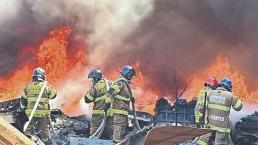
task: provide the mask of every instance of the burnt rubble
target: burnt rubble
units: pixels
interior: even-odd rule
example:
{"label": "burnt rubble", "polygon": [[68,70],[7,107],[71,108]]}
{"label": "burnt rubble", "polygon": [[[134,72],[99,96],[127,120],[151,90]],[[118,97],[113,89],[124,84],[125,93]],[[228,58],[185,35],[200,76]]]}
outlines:
{"label": "burnt rubble", "polygon": [[[73,137],[77,138],[82,137],[88,137],[89,135],[89,118],[85,115],[83,115],[75,117],[71,117],[67,116],[60,111],[62,110],[56,109],[55,109],[51,111],[51,121],[52,127],[50,128],[51,134],[51,138],[52,142],[58,145],[60,144],[64,144],[68,142],[69,137]],[[21,112],[19,108],[20,97],[16,99],[10,100],[2,102],[0,102],[0,117],[4,118],[6,120],[19,130],[23,132],[23,127],[26,121],[27,121],[24,112]]]}
{"label": "burnt rubble", "polygon": [[[50,128],[51,134],[51,141],[56,145],[71,144],[69,145],[84,144],[104,144],[109,145],[113,144],[112,142],[103,140],[89,139],[89,131],[90,127],[88,115],[83,115],[74,117],[70,117],[61,112],[58,108],[51,111],[51,121],[52,127]],[[184,99],[180,99],[175,103],[171,103],[168,99],[162,98],[156,102],[155,111],[155,115],[153,116],[145,112],[137,112],[137,118],[141,127],[148,126],[153,123],[157,126],[164,126],[174,125],[176,121],[176,113],[177,115],[177,121],[179,125],[188,126],[194,126],[194,107],[197,101],[192,101],[188,102]],[[241,119],[241,121],[237,122],[235,126],[235,130],[231,132],[232,139],[235,145],[241,145],[245,144],[252,145],[258,145],[258,112],[256,112],[251,115],[245,117]],[[17,99],[11,100],[0,103],[0,117],[4,118],[17,128],[22,131],[22,127],[24,123],[22,120],[23,118],[19,111],[19,98]],[[129,115],[129,120],[133,125],[133,115]],[[130,132],[133,133],[133,127],[131,126]],[[192,143],[182,143],[190,145]],[[132,112],[129,113],[132,114]]]}
{"label": "burnt rubble", "polygon": [[251,145],[258,145],[258,113],[257,111],[251,115],[249,115],[243,118],[241,118],[241,121],[237,122],[235,126],[235,131],[232,132],[232,139],[235,145],[242,145],[246,144]]}
{"label": "burnt rubble", "polygon": [[26,117],[25,119],[22,113],[21,113],[19,108],[20,108],[19,104],[20,100],[20,98],[15,99],[6,101],[0,103],[0,117],[4,118],[6,120],[11,124],[17,128],[17,129],[21,131],[23,130],[23,126],[26,121]]}
{"label": "burnt rubble", "polygon": [[52,126],[51,130],[52,134],[51,140],[53,143],[60,144],[65,144],[69,142],[69,138],[72,137],[77,138],[84,137],[88,137],[89,135],[89,117],[88,119],[87,115],[83,115],[75,117],[71,117],[67,116],[62,113],[57,115],[52,116]]}

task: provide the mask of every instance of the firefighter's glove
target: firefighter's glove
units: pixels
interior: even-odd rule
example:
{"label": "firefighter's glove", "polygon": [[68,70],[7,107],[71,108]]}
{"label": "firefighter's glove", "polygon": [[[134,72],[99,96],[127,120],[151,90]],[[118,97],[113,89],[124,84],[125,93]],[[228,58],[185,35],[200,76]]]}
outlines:
{"label": "firefighter's glove", "polygon": [[109,103],[106,103],[103,109],[104,109],[105,113],[110,107],[111,105],[110,101]]}

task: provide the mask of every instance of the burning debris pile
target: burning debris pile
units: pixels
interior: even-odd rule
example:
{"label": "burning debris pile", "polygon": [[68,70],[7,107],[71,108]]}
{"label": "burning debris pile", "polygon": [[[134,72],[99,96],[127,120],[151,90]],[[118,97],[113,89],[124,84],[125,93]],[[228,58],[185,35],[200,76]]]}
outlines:
{"label": "burning debris pile", "polygon": [[247,116],[243,118],[241,118],[241,121],[237,122],[235,126],[235,132],[233,132],[233,140],[235,143],[235,145],[244,145],[242,144],[257,145],[258,143],[258,112],[255,112],[254,114]]}

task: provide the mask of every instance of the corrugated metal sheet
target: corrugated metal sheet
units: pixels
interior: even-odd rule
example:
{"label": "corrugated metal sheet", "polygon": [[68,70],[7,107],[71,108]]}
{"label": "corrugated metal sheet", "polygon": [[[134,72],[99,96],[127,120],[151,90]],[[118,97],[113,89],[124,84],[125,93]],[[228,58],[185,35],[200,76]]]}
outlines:
{"label": "corrugated metal sheet", "polygon": [[156,128],[153,129],[147,134],[144,145],[172,145],[186,141],[194,138],[201,135],[206,134],[211,132],[211,130],[207,129],[199,129],[190,127],[176,126],[168,126],[164,127]]}

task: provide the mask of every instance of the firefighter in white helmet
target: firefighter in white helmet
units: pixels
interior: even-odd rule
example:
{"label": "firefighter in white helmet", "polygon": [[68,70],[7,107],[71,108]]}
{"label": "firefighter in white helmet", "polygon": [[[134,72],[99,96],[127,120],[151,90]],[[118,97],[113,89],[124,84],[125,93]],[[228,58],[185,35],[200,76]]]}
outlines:
{"label": "firefighter in white helmet", "polygon": [[[49,135],[50,117],[50,108],[49,101],[50,99],[54,99],[56,97],[57,93],[46,81],[46,75],[45,70],[39,67],[33,70],[32,82],[29,84],[27,84],[21,97],[20,105],[21,109],[25,110],[25,111],[27,115],[30,119],[27,123],[27,129],[25,126],[25,134],[29,136],[33,135],[34,133],[34,128],[37,127],[40,129],[40,133],[39,131],[38,136],[45,144],[50,144]],[[38,100],[38,104],[36,103]]]}

